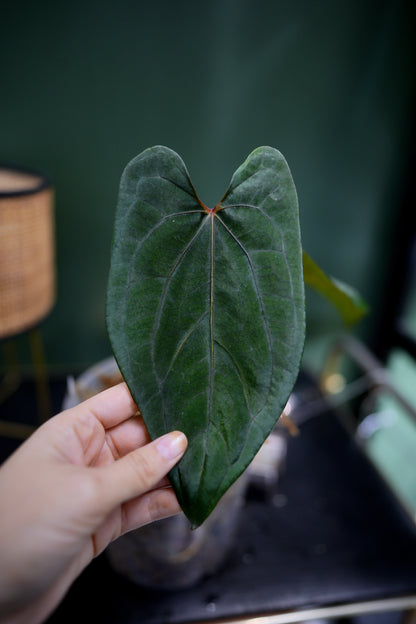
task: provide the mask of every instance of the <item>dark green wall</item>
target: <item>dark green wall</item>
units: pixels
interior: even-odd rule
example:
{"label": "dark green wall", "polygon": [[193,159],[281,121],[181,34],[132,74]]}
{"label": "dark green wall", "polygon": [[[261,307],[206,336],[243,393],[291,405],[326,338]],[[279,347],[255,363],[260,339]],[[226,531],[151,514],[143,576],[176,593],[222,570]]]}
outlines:
{"label": "dark green wall", "polygon": [[[56,189],[56,221],[59,288],[57,306],[42,328],[50,367],[68,372],[77,371],[110,353],[104,325],[104,305],[113,218],[120,176],[126,163],[145,147],[165,143],[183,156],[203,200],[212,205],[222,195],[234,170],[257,145],[268,144],[281,149],[290,164],[299,193],[304,246],[325,269],[359,288],[376,305],[382,286],[391,225],[397,211],[411,115],[411,51],[413,30],[410,3],[399,0],[290,0],[142,1],[23,2],[3,4],[0,21],[0,158],[44,169],[53,177]],[[332,311],[311,296],[308,302],[308,361],[314,363],[325,337],[339,327]]]}

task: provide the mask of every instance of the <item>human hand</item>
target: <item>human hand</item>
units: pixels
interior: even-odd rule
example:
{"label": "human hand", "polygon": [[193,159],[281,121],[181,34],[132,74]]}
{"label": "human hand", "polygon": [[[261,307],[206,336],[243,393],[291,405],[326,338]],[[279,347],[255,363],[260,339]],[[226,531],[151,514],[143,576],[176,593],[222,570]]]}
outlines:
{"label": "human hand", "polygon": [[187,442],[184,434],[174,431],[150,443],[144,424],[126,386],[122,383],[47,421],[0,467],[0,497],[2,508],[0,516],[0,622],[32,624],[43,621],[58,604],[73,581],[92,559],[114,539],[127,531],[179,512],[180,508],[166,475],[185,452]]}

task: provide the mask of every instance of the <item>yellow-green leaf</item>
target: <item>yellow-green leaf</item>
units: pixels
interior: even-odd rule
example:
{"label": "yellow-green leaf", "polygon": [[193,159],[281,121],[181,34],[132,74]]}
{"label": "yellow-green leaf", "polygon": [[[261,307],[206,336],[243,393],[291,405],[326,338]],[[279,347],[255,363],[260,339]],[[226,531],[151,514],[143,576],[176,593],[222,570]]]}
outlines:
{"label": "yellow-green leaf", "polygon": [[332,303],[336,308],[342,317],[347,326],[352,326],[368,313],[368,306],[357,291],[351,287],[337,279],[327,276],[305,251],[303,251],[303,264],[304,280],[305,284],[311,287]]}

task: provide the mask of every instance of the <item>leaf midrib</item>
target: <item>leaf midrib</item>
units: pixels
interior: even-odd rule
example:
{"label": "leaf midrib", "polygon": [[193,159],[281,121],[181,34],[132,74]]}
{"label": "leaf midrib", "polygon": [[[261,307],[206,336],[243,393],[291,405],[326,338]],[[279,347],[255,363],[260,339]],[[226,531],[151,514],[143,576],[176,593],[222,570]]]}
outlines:
{"label": "leaf midrib", "polygon": [[[203,209],[198,209],[168,214],[152,229],[152,233],[165,222],[175,216],[185,216],[196,213],[205,214],[206,216],[190,240],[178,256],[165,281],[156,316],[152,339],[152,365],[162,402],[163,418],[166,427],[165,414],[165,403],[163,389],[163,383],[167,375],[162,380],[156,371],[155,350],[155,340],[163,309],[166,294],[173,277],[184,258],[210,220],[210,297],[209,320],[210,336],[209,340],[210,348],[209,394],[208,415],[206,431],[213,425],[213,401],[215,364],[214,359],[214,345],[216,341],[214,335],[214,291],[215,269],[215,232],[214,219],[216,218],[231,238],[238,246],[247,259],[252,274],[256,292],[261,308],[266,334],[271,356],[270,372],[268,384],[263,403],[254,414],[250,414],[250,420],[247,430],[246,440],[242,445],[239,456],[243,453],[250,430],[259,415],[263,410],[267,402],[272,386],[273,372],[275,367],[273,347],[270,328],[265,311],[264,303],[257,280],[256,274],[250,254],[238,238],[221,218],[218,213],[233,208],[244,207],[256,210],[276,227],[269,215],[258,206],[250,204],[242,204],[218,205],[216,210],[208,210],[199,202]],[[207,458],[207,443],[205,438],[201,468],[198,480],[197,497],[202,484],[202,477]],[[169,373],[178,354],[195,327],[185,336],[175,354],[168,369]],[[279,230],[283,248],[283,254],[287,262],[286,255],[284,251],[284,238],[282,232]],[[289,269],[288,273],[292,290],[291,273]],[[227,476],[225,472],[223,481]],[[197,321],[200,322],[204,315]]]}

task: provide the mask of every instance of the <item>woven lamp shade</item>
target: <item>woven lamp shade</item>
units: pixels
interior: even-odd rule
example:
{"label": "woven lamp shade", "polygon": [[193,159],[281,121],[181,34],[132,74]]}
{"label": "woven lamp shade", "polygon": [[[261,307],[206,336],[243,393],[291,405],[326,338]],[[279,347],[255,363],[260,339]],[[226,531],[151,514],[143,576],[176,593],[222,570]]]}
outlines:
{"label": "woven lamp shade", "polygon": [[49,182],[41,173],[0,165],[0,339],[13,336],[37,325],[51,309],[55,300],[55,265],[53,208],[54,200],[53,191]]}

